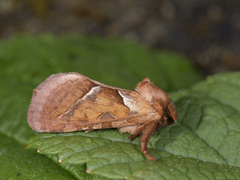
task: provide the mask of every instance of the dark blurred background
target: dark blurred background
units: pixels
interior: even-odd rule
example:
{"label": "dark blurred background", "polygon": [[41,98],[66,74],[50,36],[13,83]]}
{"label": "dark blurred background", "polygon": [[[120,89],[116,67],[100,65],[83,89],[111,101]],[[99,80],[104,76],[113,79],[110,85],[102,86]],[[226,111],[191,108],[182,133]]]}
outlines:
{"label": "dark blurred background", "polygon": [[58,35],[65,34],[80,34],[95,35],[107,37],[118,37],[132,40],[136,40],[154,48],[174,51],[183,53],[206,75],[229,71],[236,71],[240,69],[240,0],[180,0],[111,0],[42,0],[0,0],[0,39],[9,39],[13,34],[26,33],[31,33],[35,34],[46,33],[50,33]]}

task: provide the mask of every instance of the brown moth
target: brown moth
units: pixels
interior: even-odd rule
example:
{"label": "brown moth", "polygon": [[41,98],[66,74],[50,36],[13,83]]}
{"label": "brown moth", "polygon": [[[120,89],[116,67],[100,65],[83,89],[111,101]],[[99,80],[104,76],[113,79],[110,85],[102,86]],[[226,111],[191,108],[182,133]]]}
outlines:
{"label": "brown moth", "polygon": [[88,132],[95,129],[118,128],[120,132],[127,132],[132,135],[128,138],[131,140],[141,134],[141,148],[144,154],[151,160],[155,160],[155,158],[150,155],[147,148],[147,144],[151,136],[160,128],[166,125],[172,124],[177,121],[177,114],[176,109],[166,92],[156,86],[147,77],[137,84],[135,91],[123,89],[111,86],[95,81],[77,73],[62,73],[58,74],[52,75],[39,85],[34,91],[28,111],[28,122],[30,127],[37,132],[60,132],[83,131]]}

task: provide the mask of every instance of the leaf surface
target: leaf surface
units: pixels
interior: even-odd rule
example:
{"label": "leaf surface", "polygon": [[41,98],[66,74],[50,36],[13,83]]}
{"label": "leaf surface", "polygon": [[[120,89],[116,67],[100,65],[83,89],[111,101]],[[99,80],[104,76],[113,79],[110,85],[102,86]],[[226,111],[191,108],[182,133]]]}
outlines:
{"label": "leaf surface", "polygon": [[[239,94],[239,82],[234,80],[240,78],[240,73],[231,73],[233,74],[220,75],[212,77],[206,81],[198,84],[189,90],[187,96],[178,97],[176,104],[179,116],[179,122],[171,126],[160,129],[150,140],[149,146],[150,154],[156,158],[155,162],[148,160],[141,151],[138,139],[131,142],[127,139],[129,135],[119,133],[114,130],[103,130],[93,131],[86,134],[83,132],[51,134],[40,134],[34,137],[30,142],[30,148],[38,149],[41,154],[57,154],[60,163],[65,164],[87,164],[87,173],[101,175],[109,178],[136,179],[174,179],[178,178],[183,179],[240,179],[240,126],[238,101],[232,98]],[[223,89],[229,95],[221,96]],[[225,81],[225,76],[233,80]],[[229,81],[233,82],[229,86]]]}
{"label": "leaf surface", "polygon": [[[83,133],[65,134],[36,134],[27,124],[26,116],[33,89],[50,75],[54,73],[67,72],[77,72],[104,83],[111,85],[129,89],[134,89],[136,83],[146,76],[149,76],[154,82],[165,90],[172,91],[188,87],[203,78],[184,57],[180,55],[167,52],[154,51],[136,43],[123,41],[115,39],[105,39],[90,37],[74,36],[76,37],[61,37],[57,38],[49,35],[34,36],[24,35],[14,37],[6,41],[0,41],[0,127],[0,150],[1,170],[0,179],[14,179],[20,171],[19,178],[28,179],[107,179],[107,177],[117,177],[122,178],[127,177],[123,170],[118,172],[119,168],[112,168],[116,175],[109,174],[106,170],[102,171],[102,163],[108,166],[106,156],[113,158],[116,162],[124,160],[125,165],[126,161],[137,162],[139,158],[145,162],[145,158],[140,151],[138,140],[131,142],[127,140],[128,135],[119,133],[114,130],[108,130],[92,132],[87,135]],[[152,147],[151,151],[158,157],[167,157],[173,155],[166,151],[156,148],[152,141],[149,145]],[[24,145],[32,138],[33,138],[28,146],[37,148],[33,151],[24,149]],[[36,150],[39,149],[38,144],[41,146],[40,153],[47,155],[37,155]],[[80,139],[84,142],[89,140],[88,146],[81,145]],[[102,150],[97,153],[97,149],[102,149],[106,152],[101,154]],[[122,155],[118,156],[119,152],[113,147],[117,147]],[[81,152],[88,147],[90,151]],[[60,158],[64,161],[61,163],[57,162]],[[110,150],[116,154],[109,155]],[[136,177],[131,173],[128,177]],[[92,170],[86,174],[86,169]],[[45,144],[39,141],[46,140]],[[114,167],[117,163],[111,165],[109,166]],[[83,156],[77,156],[79,152]],[[95,164],[93,158],[97,159]]]}

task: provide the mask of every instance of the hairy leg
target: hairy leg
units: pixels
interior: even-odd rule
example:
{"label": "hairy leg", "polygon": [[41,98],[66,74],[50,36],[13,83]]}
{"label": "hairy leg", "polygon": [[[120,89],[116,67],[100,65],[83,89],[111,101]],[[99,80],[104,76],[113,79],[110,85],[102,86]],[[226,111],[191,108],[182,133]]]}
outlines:
{"label": "hairy leg", "polygon": [[152,121],[139,127],[134,133],[134,134],[129,137],[130,140],[132,140],[138,136],[138,135],[142,135],[141,136],[140,142],[142,142],[141,147],[141,148],[143,152],[146,156],[147,157],[151,160],[155,161],[155,158],[150,155],[147,147],[148,142],[153,134],[159,129],[162,125],[159,124],[159,121]]}
{"label": "hairy leg", "polygon": [[146,126],[141,136],[140,142],[142,142],[141,148],[145,155],[150,159],[154,161],[155,161],[155,158],[150,155],[147,147],[148,142],[153,134],[162,126],[159,123],[159,121],[155,121],[153,122],[152,122],[146,125]]}
{"label": "hairy leg", "polygon": [[139,127],[135,130],[135,131],[129,138],[129,140],[133,140],[134,139],[141,134],[144,128],[144,125],[143,125]]}

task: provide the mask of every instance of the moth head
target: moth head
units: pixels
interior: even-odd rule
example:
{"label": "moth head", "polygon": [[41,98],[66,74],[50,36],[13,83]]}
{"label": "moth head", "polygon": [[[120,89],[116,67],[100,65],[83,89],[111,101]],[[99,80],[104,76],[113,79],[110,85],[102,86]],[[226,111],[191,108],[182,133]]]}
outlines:
{"label": "moth head", "polygon": [[177,120],[177,112],[175,106],[171,100],[166,92],[152,83],[148,77],[147,77],[138,83],[135,89],[138,92],[155,108],[161,115],[162,116],[166,116],[168,120],[168,124],[172,124],[176,122]]}

